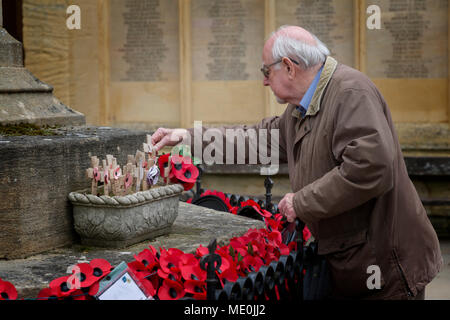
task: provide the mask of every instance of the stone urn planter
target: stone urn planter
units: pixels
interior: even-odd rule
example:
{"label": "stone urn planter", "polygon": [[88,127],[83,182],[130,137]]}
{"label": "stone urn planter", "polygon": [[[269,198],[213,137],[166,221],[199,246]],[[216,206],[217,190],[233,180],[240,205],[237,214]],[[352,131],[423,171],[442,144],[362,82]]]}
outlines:
{"label": "stone urn planter", "polygon": [[168,234],[178,214],[179,197],[184,189],[178,184],[156,186],[148,190],[124,196],[97,196],[88,194],[88,190],[72,192],[68,196],[73,206],[74,225],[76,232],[80,235],[82,244],[91,246],[117,248],[125,247],[145,240],[149,240],[162,235]]}

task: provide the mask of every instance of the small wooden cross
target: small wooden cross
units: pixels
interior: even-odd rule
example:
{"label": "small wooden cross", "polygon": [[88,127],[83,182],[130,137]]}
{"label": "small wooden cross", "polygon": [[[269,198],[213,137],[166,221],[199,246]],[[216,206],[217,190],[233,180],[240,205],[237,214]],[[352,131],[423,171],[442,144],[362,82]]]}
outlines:
{"label": "small wooden cross", "polygon": [[121,175],[122,177],[122,172],[120,166],[117,165],[117,159],[113,157],[112,160],[112,164],[111,168],[112,172],[111,178],[112,184],[112,190],[114,195],[121,195],[121,185],[123,185],[123,180],[125,179],[120,179]]}
{"label": "small wooden cross", "polygon": [[144,152],[148,155],[148,159],[146,168],[149,169],[156,163],[157,151],[154,150],[154,147],[151,141],[151,136],[149,135],[147,135],[147,143],[143,143],[143,146]]}
{"label": "small wooden cross", "polygon": [[135,169],[134,171],[135,166],[131,163],[128,163],[124,168],[124,178],[125,176],[124,184],[125,194],[129,194],[132,193],[133,185],[134,181],[134,177]]}
{"label": "small wooden cross", "polygon": [[137,150],[136,153],[135,160],[136,158],[136,164],[137,166],[135,174],[136,180],[136,192],[139,192],[141,188],[141,185],[144,174],[144,169],[143,167],[145,159],[145,153],[141,151]]}
{"label": "small wooden cross", "polygon": [[91,192],[93,195],[97,195],[98,187],[98,181],[100,181],[100,177],[101,175],[98,167],[99,163],[99,159],[95,156],[91,156],[91,168],[87,169],[87,178],[92,179],[91,188]]}
{"label": "small wooden cross", "polygon": [[143,143],[143,148],[145,153],[153,153],[153,146],[151,140],[151,136],[149,135],[147,135],[147,142],[145,143]]}
{"label": "small wooden cross", "polygon": [[109,168],[108,168],[106,160],[102,160],[102,180],[104,184],[104,195],[108,196],[109,194],[110,185],[110,181]]}

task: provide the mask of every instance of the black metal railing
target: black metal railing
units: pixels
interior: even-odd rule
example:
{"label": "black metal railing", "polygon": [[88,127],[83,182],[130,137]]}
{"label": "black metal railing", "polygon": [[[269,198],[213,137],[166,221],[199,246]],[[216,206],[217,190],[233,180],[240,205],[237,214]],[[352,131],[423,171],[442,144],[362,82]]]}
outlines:
{"label": "black metal railing", "polygon": [[288,255],[281,255],[279,259],[261,267],[257,271],[248,273],[245,277],[240,276],[237,281],[233,282],[224,280],[225,284],[221,286],[217,273],[221,265],[221,257],[216,252],[216,239],[212,240],[208,246],[209,253],[201,258],[200,267],[207,272],[207,299],[211,301],[251,301],[282,300],[295,301],[324,299],[329,295],[330,281],[326,260],[317,254],[317,245],[313,242],[308,245],[304,245],[302,236],[303,224],[297,219],[296,224],[296,232],[297,250],[292,252]]}
{"label": "black metal railing", "polygon": [[[287,255],[281,255],[279,259],[261,267],[257,271],[248,273],[245,277],[240,276],[237,281],[233,282],[222,279],[223,288],[217,274],[222,263],[221,258],[216,252],[217,244],[216,239],[212,239],[208,246],[208,254],[202,257],[200,264],[201,268],[207,272],[207,300],[244,301],[287,300],[299,301],[306,300],[319,300],[327,297],[330,289],[330,276],[326,261],[322,256],[318,255],[316,242],[310,242],[307,246],[304,242],[303,233],[304,223],[297,219],[293,224],[287,224],[282,233],[283,244],[287,244],[296,241],[296,250],[291,252]],[[267,175],[264,182],[266,191],[264,200],[253,197],[224,193],[230,202],[231,206],[239,206],[242,202],[252,199],[264,209],[274,214],[278,212],[278,205],[272,202],[272,189],[275,182]],[[196,185],[196,192],[186,193],[184,201],[191,197],[194,203],[199,200],[204,191],[201,187],[202,168],[198,165],[199,175]],[[251,217],[257,219],[262,217],[257,215]]]}

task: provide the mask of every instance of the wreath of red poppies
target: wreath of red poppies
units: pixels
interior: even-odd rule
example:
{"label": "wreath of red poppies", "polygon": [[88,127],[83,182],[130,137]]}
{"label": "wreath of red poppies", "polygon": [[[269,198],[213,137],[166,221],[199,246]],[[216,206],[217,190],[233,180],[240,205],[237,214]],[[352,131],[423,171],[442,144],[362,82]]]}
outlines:
{"label": "wreath of red poppies", "polygon": [[[160,300],[176,300],[185,297],[191,297],[197,300],[206,300],[206,271],[200,267],[200,258],[209,253],[208,248],[200,245],[194,253],[187,253],[175,248],[162,248],[158,250],[151,246],[134,256],[134,260],[126,264],[130,270],[153,297]],[[240,277],[244,277],[251,272],[257,272],[261,267],[279,259],[281,255],[287,255],[292,251],[297,250],[297,245],[294,241],[286,245],[282,241],[281,231],[283,230],[282,216],[278,214],[265,217],[266,229],[249,229],[243,236],[231,238],[228,245],[218,246],[215,252],[221,256],[222,262],[217,275],[223,287],[227,281],[235,282]],[[80,263],[72,266],[72,273],[52,280],[47,288],[43,288],[37,296],[37,300],[93,300],[99,289],[99,282],[114,269],[106,259],[95,259],[87,263]],[[17,300],[17,291],[12,283],[0,279],[0,300]],[[256,206],[262,215],[267,215],[254,201],[249,201],[240,204]],[[311,235],[306,226],[303,233],[305,243]]]}

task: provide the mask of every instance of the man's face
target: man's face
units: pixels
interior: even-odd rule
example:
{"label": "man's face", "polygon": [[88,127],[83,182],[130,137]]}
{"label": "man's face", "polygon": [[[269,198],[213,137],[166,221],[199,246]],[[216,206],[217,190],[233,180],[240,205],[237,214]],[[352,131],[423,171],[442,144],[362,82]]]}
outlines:
{"label": "man's face", "polygon": [[263,64],[266,68],[268,75],[264,76],[263,83],[264,86],[270,86],[271,89],[278,103],[283,104],[289,103],[286,99],[288,95],[287,94],[284,84],[286,80],[286,76],[284,71],[282,67],[280,69],[280,65],[283,62],[274,63],[271,52],[271,48],[265,45],[263,52]]}

